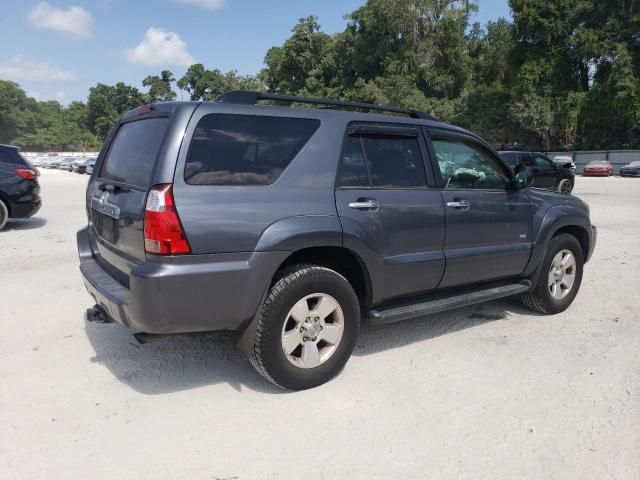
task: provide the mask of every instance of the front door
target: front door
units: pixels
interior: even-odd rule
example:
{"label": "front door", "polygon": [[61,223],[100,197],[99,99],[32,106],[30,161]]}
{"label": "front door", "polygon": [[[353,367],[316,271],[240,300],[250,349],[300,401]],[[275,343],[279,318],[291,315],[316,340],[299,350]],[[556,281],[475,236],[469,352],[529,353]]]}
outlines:
{"label": "front door", "polygon": [[511,175],[507,166],[487,147],[471,136],[432,129],[429,133],[434,156],[438,161],[433,163],[437,174],[446,211],[445,271],[440,288],[492,280],[516,276],[522,273],[529,260],[532,244],[531,207],[526,192],[510,189]]}
{"label": "front door", "polygon": [[555,189],[557,185],[557,168],[551,160],[540,154],[531,154],[532,162],[532,166],[531,166],[534,176],[534,184],[543,188],[550,189]]}
{"label": "front door", "polygon": [[349,234],[354,231],[373,252],[368,262],[374,289],[374,303],[397,297],[420,293],[435,289],[440,281],[444,270],[444,256],[443,252],[445,215],[442,197],[438,190],[429,188],[423,155],[426,148],[417,127],[384,126],[359,124],[350,128],[350,132],[346,139],[335,193],[337,209],[345,231],[345,246],[349,247]]}

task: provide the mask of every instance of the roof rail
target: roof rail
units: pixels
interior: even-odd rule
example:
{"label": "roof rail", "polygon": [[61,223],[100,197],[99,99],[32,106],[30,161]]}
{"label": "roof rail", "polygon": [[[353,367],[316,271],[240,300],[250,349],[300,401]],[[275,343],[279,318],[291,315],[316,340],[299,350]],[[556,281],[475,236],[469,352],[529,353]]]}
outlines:
{"label": "roof rail", "polygon": [[269,100],[292,103],[302,103],[349,109],[355,109],[371,111],[379,111],[407,115],[412,118],[430,120],[437,120],[433,117],[425,113],[416,110],[382,106],[373,104],[357,102],[327,99],[292,96],[264,93],[252,91],[229,91],[219,96],[216,100],[217,103],[252,105],[256,104],[262,100]]}

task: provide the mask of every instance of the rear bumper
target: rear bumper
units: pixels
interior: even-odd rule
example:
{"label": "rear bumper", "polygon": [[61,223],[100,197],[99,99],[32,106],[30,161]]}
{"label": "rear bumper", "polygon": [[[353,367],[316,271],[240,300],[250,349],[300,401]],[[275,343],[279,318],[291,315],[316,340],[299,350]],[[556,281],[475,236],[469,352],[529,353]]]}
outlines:
{"label": "rear bumper", "polygon": [[39,196],[28,202],[20,203],[11,203],[9,206],[11,214],[11,218],[20,219],[30,218],[38,212],[41,207],[41,200]]}
{"label": "rear bumper", "polygon": [[154,334],[181,333],[226,330],[241,330],[253,318],[274,273],[287,256],[288,252],[264,252],[152,258],[138,265],[130,272],[128,288],[117,281],[98,261],[92,248],[87,227],[79,231],[77,235],[81,274],[87,291],[114,321],[136,331]]}

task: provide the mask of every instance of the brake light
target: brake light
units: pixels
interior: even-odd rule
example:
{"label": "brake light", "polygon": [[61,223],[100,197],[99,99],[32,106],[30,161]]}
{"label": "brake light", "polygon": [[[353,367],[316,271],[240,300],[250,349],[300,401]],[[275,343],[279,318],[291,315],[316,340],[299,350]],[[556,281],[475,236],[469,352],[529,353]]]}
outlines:
{"label": "brake light", "polygon": [[145,210],[144,228],[145,248],[147,253],[162,255],[178,255],[191,253],[191,249],[181,224],[174,202],[171,183],[153,186],[148,195]]}
{"label": "brake light", "polygon": [[20,168],[18,169],[14,172],[25,180],[35,180],[39,176],[39,172],[36,170],[28,168]]}

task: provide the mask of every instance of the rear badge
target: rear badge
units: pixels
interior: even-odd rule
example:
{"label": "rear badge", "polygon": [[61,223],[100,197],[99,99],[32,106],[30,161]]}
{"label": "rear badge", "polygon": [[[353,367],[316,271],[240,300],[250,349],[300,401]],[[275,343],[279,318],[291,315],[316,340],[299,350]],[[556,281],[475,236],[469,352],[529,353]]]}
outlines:
{"label": "rear badge", "polygon": [[104,191],[99,198],[93,197],[91,199],[91,207],[95,210],[108,216],[115,219],[120,219],[120,208],[114,204],[107,202],[110,194],[108,191]]}

